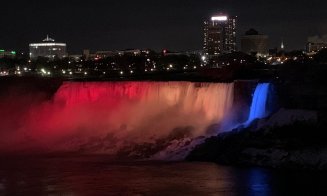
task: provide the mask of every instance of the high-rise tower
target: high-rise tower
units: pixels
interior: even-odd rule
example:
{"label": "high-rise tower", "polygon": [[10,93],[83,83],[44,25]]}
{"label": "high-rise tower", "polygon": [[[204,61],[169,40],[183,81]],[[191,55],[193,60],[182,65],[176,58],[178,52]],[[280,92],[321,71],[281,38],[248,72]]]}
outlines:
{"label": "high-rise tower", "polygon": [[204,24],[204,53],[208,58],[216,57],[222,54],[227,53],[232,53],[230,52],[236,51],[236,18],[238,17],[230,17],[226,15],[215,15],[210,18],[210,20],[205,21]]}

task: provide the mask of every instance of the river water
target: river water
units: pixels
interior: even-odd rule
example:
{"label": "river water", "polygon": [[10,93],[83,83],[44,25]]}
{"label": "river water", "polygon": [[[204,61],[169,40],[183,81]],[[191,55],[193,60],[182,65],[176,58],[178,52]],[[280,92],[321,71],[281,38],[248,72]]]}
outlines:
{"label": "river water", "polygon": [[153,162],[116,162],[104,156],[86,156],[82,157],[43,157],[34,158],[30,157],[12,158],[1,158],[0,167],[0,195],[162,195],[166,196],[171,195],[247,195],[251,196],[260,195],[327,195],[327,173],[315,172],[284,171],[259,168],[242,168],[223,166],[211,163],[195,163],[179,162],[175,163]]}

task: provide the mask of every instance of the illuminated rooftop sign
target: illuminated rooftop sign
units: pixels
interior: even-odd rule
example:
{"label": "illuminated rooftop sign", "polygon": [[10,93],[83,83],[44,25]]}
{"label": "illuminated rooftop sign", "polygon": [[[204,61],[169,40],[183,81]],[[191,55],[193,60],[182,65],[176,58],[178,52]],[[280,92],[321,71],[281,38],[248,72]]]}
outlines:
{"label": "illuminated rooftop sign", "polygon": [[226,16],[214,16],[210,19],[213,21],[227,21],[228,19],[228,17]]}
{"label": "illuminated rooftop sign", "polygon": [[6,50],[0,49],[0,53],[5,53],[9,54],[9,53],[13,55],[17,54],[16,53],[15,51],[6,51],[8,52],[4,51]]}
{"label": "illuminated rooftop sign", "polygon": [[31,46],[29,47],[44,47],[59,46],[66,46],[66,44],[62,43],[34,43],[29,45]]}

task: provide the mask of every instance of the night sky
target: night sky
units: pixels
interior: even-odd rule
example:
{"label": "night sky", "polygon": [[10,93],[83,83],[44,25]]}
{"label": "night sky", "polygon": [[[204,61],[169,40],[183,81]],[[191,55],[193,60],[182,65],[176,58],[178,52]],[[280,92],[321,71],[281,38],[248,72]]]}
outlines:
{"label": "night sky", "polygon": [[164,48],[175,50],[197,50],[202,48],[202,28],[203,20],[213,14],[221,12],[225,12],[238,16],[238,34],[240,35],[250,28],[255,28],[261,33],[270,35],[270,47],[278,47],[283,37],[287,50],[304,48],[308,36],[327,34],[327,0],[237,0],[141,0],[94,0],[90,1],[74,0],[30,0],[26,1],[10,0],[1,1],[0,9],[1,17],[0,48],[6,49],[23,50],[28,50],[28,43],[42,40],[48,34],[57,41],[66,42],[70,53],[79,53],[86,48],[93,50],[105,50],[135,48],[151,48],[157,50]]}

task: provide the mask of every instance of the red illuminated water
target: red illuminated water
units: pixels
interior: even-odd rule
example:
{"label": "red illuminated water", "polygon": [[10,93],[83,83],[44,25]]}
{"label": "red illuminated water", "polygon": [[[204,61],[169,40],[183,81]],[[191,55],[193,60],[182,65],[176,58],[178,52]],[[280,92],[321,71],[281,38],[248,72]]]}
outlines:
{"label": "red illuminated water", "polygon": [[[65,82],[50,101],[35,102],[29,107],[20,109],[15,128],[5,131],[0,150],[7,151],[68,152],[96,153],[115,154],[119,152],[125,155],[132,152],[153,154],[166,149],[170,145],[170,151],[188,144],[198,137],[207,135],[207,127],[213,124],[221,124],[231,112],[233,101],[234,84],[197,83],[183,82]],[[126,148],[130,150],[121,150]]]}

